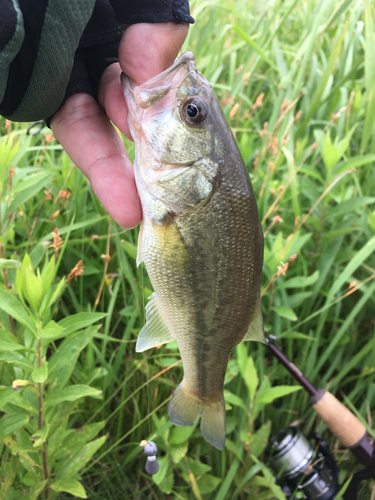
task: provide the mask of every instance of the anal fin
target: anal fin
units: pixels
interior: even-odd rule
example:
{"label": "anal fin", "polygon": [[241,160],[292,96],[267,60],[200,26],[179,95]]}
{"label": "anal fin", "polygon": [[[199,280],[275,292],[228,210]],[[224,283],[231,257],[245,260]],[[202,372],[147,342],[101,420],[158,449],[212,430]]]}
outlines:
{"label": "anal fin", "polygon": [[174,340],[173,336],[162,315],[162,313],[157,303],[155,292],[153,293],[150,300],[146,306],[146,324],[142,329],[138,336],[136,347],[136,352],[141,352],[151,348]]}
{"label": "anal fin", "polygon": [[260,301],[256,311],[253,319],[250,324],[248,329],[242,341],[258,341],[266,344],[267,342],[264,334],[263,319]]}

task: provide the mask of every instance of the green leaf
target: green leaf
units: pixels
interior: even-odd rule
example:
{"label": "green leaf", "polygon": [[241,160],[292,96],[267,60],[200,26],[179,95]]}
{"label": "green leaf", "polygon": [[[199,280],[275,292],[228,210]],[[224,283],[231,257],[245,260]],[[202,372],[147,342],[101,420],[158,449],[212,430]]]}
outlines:
{"label": "green leaf", "polygon": [[87,425],[79,429],[71,429],[67,431],[60,448],[64,449],[66,454],[69,453],[71,454],[76,452],[86,444],[87,442],[92,440],[104,427],[107,422],[104,421],[88,425]]}
{"label": "green leaf", "polygon": [[344,216],[355,211],[357,209],[367,205],[374,204],[375,202],[375,197],[359,197],[340,202],[336,207],[332,208],[328,211],[327,211],[325,216],[325,220],[329,220],[337,217]]}
{"label": "green leaf", "polygon": [[318,340],[314,337],[298,332],[291,331],[291,332],[282,333],[279,338],[283,338],[298,339],[308,341],[314,341]]}
{"label": "green leaf", "polygon": [[[95,224],[101,221],[108,219],[108,215],[104,215],[102,216],[101,216],[84,221],[76,223],[71,224],[67,226],[60,228],[59,231],[60,236],[74,231],[80,229],[86,228],[91,225]],[[53,237],[53,233],[48,234],[48,238]]]}
{"label": "green leaf", "polygon": [[36,448],[42,445],[47,439],[50,427],[48,424],[45,426],[40,430],[33,434],[33,440],[35,440],[33,444],[33,448]]}
{"label": "green leaf", "polygon": [[311,99],[309,108],[307,112],[304,116],[304,118],[296,134],[295,138],[298,139],[306,131],[306,126],[313,115],[319,108],[321,104],[321,100],[329,79],[332,74],[335,70],[336,61],[339,56],[341,51],[342,45],[347,28],[348,24],[346,24],[341,33],[335,44],[331,49],[329,59],[327,63],[324,71],[319,80],[319,84],[312,98]]}
{"label": "green leaf", "polygon": [[[30,486],[28,495],[25,498],[25,500],[36,500],[38,499],[40,494],[43,490],[48,480],[42,480],[44,481],[39,481]],[[22,456],[21,459],[22,461]]]}
{"label": "green leaf", "polygon": [[60,390],[68,381],[74,368],[80,353],[92,339],[93,335],[96,331],[94,327],[91,327],[65,339],[59,346],[51,358],[49,358],[49,390],[52,394],[58,389]]}
{"label": "green leaf", "polygon": [[336,497],[335,495],[335,500],[342,500],[343,498],[343,494],[346,492],[347,488],[348,488],[353,476],[353,473],[346,481],[341,488],[337,495]]}
{"label": "green leaf", "polygon": [[19,261],[11,259],[4,259],[0,258],[0,268],[7,269],[9,269],[20,268],[22,264]]}
{"label": "green leaf", "polygon": [[174,483],[174,477],[173,470],[169,467],[167,471],[167,473],[163,480],[158,484],[159,489],[164,492],[164,493],[169,494],[173,491],[172,490]]}
{"label": "green leaf", "polygon": [[14,414],[3,416],[0,420],[0,441],[2,441],[4,437],[12,433],[25,425],[29,422],[29,416],[24,413],[17,413],[19,414]]}
{"label": "green leaf", "polygon": [[79,313],[68,317],[61,320],[58,324],[61,327],[65,329],[64,335],[67,335],[87,327],[99,321],[108,315],[105,313],[101,313],[92,312],[88,313]]}
{"label": "green leaf", "polygon": [[58,324],[54,321],[52,320],[48,322],[48,323],[37,335],[41,338],[45,338],[49,339],[54,338],[61,335],[62,332],[64,332],[64,328],[63,328]]}
{"label": "green leaf", "polygon": [[30,258],[30,262],[32,266],[32,269],[36,270],[38,266],[46,253],[47,247],[43,242],[39,242],[33,249],[30,253],[29,258]]}
{"label": "green leaf", "polygon": [[[6,362],[8,364],[16,366],[28,372],[32,371],[34,369],[34,365],[31,362],[18,352],[17,353],[13,352],[5,351],[7,352],[0,352],[0,361]],[[0,344],[1,346],[1,341]]]}
{"label": "green leaf", "polygon": [[[282,490],[280,486],[276,484],[274,479],[272,476],[268,477],[264,477],[257,475],[252,479],[250,484],[256,486],[261,486],[267,488],[268,492],[265,492],[268,498],[276,498],[279,500],[285,500],[285,495]],[[265,474],[269,470],[265,468],[261,470]]]}
{"label": "green leaf", "polygon": [[69,493],[74,496],[80,498],[87,498],[85,490],[81,483],[77,480],[72,478],[64,478],[53,482],[50,486],[51,489],[57,492],[65,492]]}
{"label": "green leaf", "polygon": [[37,185],[42,181],[48,177],[51,177],[50,173],[45,171],[46,172],[32,174],[27,175],[25,179],[21,181],[17,182],[17,184],[12,188],[12,192],[13,194],[17,194],[24,190]]}
{"label": "green leaf", "polygon": [[280,385],[280,386],[268,388],[256,399],[257,403],[272,403],[276,399],[290,394],[298,391],[302,389],[300,386],[286,386]]}
{"label": "green leaf", "polygon": [[65,283],[65,278],[62,278],[56,287],[53,293],[48,305],[49,305],[53,304],[58,297]]}
{"label": "green leaf", "polygon": [[256,457],[254,457],[255,464],[247,470],[238,486],[238,490],[241,491],[249,482],[253,477],[259,473],[262,469],[266,467],[262,462],[257,461]]}
{"label": "green leaf", "polygon": [[[8,460],[2,460],[1,469],[2,476],[2,480],[0,484],[0,498],[8,500],[10,496],[8,493],[15,479],[17,472],[19,461],[19,456],[11,455]],[[15,495],[13,498],[17,498]]]}
{"label": "green leaf", "polygon": [[296,321],[298,319],[296,315],[292,309],[286,306],[276,306],[271,308],[280,316],[292,321]]}
{"label": "green leaf", "polygon": [[62,469],[57,473],[56,478],[57,480],[68,477],[67,478],[71,477],[84,467],[85,465],[102,445],[103,445],[106,440],[106,435],[88,443],[72,456],[69,459]]}
{"label": "green leaf", "polygon": [[230,404],[230,405],[237,406],[241,407],[246,412],[248,412],[248,408],[245,405],[242,399],[238,396],[229,392],[230,391],[226,391],[224,392],[225,402],[226,402]]}
{"label": "green leaf", "polygon": [[188,442],[186,441],[185,443],[181,443],[177,445],[171,445],[170,448],[170,452],[172,456],[172,459],[175,464],[179,463],[185,456],[188,450]]}
{"label": "green leaf", "polygon": [[192,460],[194,461],[189,462],[190,468],[193,474],[197,477],[204,474],[209,471],[211,470],[211,466],[208,465],[203,463],[198,460]]}
{"label": "green leaf", "polygon": [[130,256],[132,258],[135,260],[137,256],[137,247],[133,244],[128,241],[125,240],[122,244],[122,246],[124,249]]}
{"label": "green leaf", "polygon": [[330,175],[333,168],[336,165],[340,158],[338,151],[336,146],[331,142],[330,131],[328,130],[323,141],[322,154],[323,159],[324,163],[329,175]]}
{"label": "green leaf", "polygon": [[296,176],[297,172],[295,164],[295,160],[293,156],[286,147],[283,147],[282,150],[287,160],[289,176],[291,180],[290,185],[292,200],[293,209],[295,218],[300,217],[301,213],[297,182]]}
{"label": "green leaf", "polygon": [[4,310],[8,314],[18,321],[34,335],[36,334],[36,330],[35,325],[29,316],[26,310],[20,302],[13,296],[8,292],[0,288],[0,309]]}
{"label": "green leaf", "polygon": [[[13,212],[14,211],[44,188],[53,177],[53,175],[47,174],[49,175],[43,174],[44,178],[40,180],[37,184],[27,187],[17,194],[14,198],[10,204],[8,208],[7,213]],[[23,181],[22,185],[23,184],[27,181]]]}
{"label": "green leaf", "polygon": [[24,282],[23,291],[25,296],[35,312],[39,312],[39,311],[43,296],[43,288],[42,281],[40,277],[35,275],[31,267],[25,265],[24,274]]}
{"label": "green leaf", "polygon": [[237,362],[239,369],[239,370],[241,374],[245,373],[248,356],[248,354],[246,344],[241,342],[236,347],[236,354]]}
{"label": "green leaf", "polygon": [[323,160],[325,164],[329,177],[334,167],[339,161],[349,146],[350,141],[353,134],[357,126],[356,124],[346,135],[341,141],[336,140],[334,144],[332,144],[330,136],[330,131],[328,130],[326,134],[325,138],[323,142]]}
{"label": "green leaf", "polygon": [[318,280],[319,276],[319,271],[317,270],[310,276],[305,277],[301,276],[294,277],[288,280],[283,281],[277,285],[277,289],[303,288],[313,284]]}
{"label": "green leaf", "polygon": [[375,133],[375,127],[373,117],[375,113],[375,78],[368,94],[367,104],[365,109],[366,111],[365,119],[363,127],[362,135],[362,139],[360,149],[361,152],[364,152],[366,148],[371,136]]}
{"label": "green leaf", "polygon": [[235,478],[238,469],[240,464],[239,460],[236,457],[231,463],[229,470],[225,476],[225,478],[221,485],[221,486],[215,498],[215,500],[225,500],[227,497],[228,499],[227,494],[229,491],[233,491],[233,485],[232,484]]}
{"label": "green leaf", "polygon": [[371,228],[375,233],[375,213],[371,213],[371,211],[368,215],[368,221]]}
{"label": "green leaf", "polygon": [[[208,465],[203,463],[198,460],[193,460],[189,459],[189,465],[190,469],[194,475],[195,476],[197,477],[202,475],[211,470],[211,466]],[[179,466],[179,467],[183,472],[188,473],[189,471],[185,461],[182,461]]]}
{"label": "green leaf", "polygon": [[44,266],[42,276],[43,294],[46,294],[47,291],[52,284],[54,280],[56,271],[55,268],[55,263],[54,256],[52,256],[47,265]]}
{"label": "green leaf", "polygon": [[67,387],[59,394],[54,395],[46,397],[45,401],[45,405],[50,407],[58,404],[64,401],[75,401],[83,397],[92,396],[98,396],[103,393],[101,391],[86,385],[81,385],[77,384],[77,385]]}
{"label": "green leaf", "polygon": [[242,462],[243,462],[242,451],[243,453],[243,448],[237,444],[236,444],[227,437],[225,443],[225,448],[227,449]]}
{"label": "green leaf", "polygon": [[208,474],[206,474],[200,478],[197,482],[199,489],[199,490],[202,494],[206,494],[210,493],[216,489],[221,482],[222,480],[221,478]]}
{"label": "green leaf", "polygon": [[47,380],[48,376],[48,362],[44,362],[41,366],[35,369],[32,373],[32,380],[36,383],[43,383]]}
{"label": "green leaf", "polygon": [[257,371],[255,367],[254,361],[252,357],[250,355],[247,361],[245,371],[243,375],[243,377],[248,388],[251,400],[253,400],[256,393],[257,388],[259,384],[259,379]]}
{"label": "green leaf", "polygon": [[170,459],[167,454],[164,457],[158,458],[159,467],[159,471],[151,477],[153,481],[156,485],[160,485],[165,478],[170,469],[170,465],[169,463]]}
{"label": "green leaf", "polygon": [[12,386],[15,391],[21,389],[21,388],[30,387],[30,388],[35,390],[35,386],[31,381],[24,379],[16,379],[12,381]]}
{"label": "green leaf", "polygon": [[339,276],[335,281],[330,290],[327,299],[327,304],[333,299],[335,295],[345,283],[349,280],[352,275],[356,270],[368,257],[374,253],[375,249],[375,237],[373,237],[367,241],[359,251],[355,253],[353,257]]}
{"label": "green leaf", "polygon": [[3,409],[6,404],[11,401],[16,397],[16,393],[13,389],[12,387],[0,387],[0,409]]}
{"label": "green leaf", "polygon": [[5,340],[1,339],[0,344],[0,351],[7,351],[5,352],[22,350],[28,349],[26,347],[15,342],[9,342]]}
{"label": "green leaf", "polygon": [[353,168],[357,168],[363,166],[365,166],[374,162],[375,162],[375,154],[369,154],[367,155],[359,155],[344,161],[339,164],[334,168],[333,173],[336,177],[337,176],[346,171]]}
{"label": "green leaf", "polygon": [[279,69],[275,63],[271,60],[261,48],[247,33],[237,26],[230,26],[235,32],[241,36],[241,38],[257,52],[265,62],[266,62],[278,73],[279,73]]}
{"label": "green leaf", "polygon": [[196,429],[196,425],[192,426],[180,427],[175,426],[171,431],[169,442],[173,445],[178,445],[184,443],[188,440],[195,430]]}
{"label": "green leaf", "polygon": [[2,187],[3,177],[7,168],[10,164],[12,160],[20,146],[20,141],[16,137],[15,133],[0,138],[0,188]]}
{"label": "green leaf", "polygon": [[271,430],[271,421],[268,421],[261,426],[257,431],[253,433],[251,437],[250,448],[250,453],[256,457],[259,457],[263,452],[267,445],[269,438]]}

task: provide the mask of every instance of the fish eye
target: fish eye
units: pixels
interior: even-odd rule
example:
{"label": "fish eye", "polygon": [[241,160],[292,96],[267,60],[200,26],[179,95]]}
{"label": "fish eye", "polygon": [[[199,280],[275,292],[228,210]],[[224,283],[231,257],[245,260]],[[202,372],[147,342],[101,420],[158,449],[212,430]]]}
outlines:
{"label": "fish eye", "polygon": [[206,105],[200,99],[194,98],[186,101],[183,106],[181,115],[186,124],[191,126],[199,124],[203,122],[207,114],[207,110]]}

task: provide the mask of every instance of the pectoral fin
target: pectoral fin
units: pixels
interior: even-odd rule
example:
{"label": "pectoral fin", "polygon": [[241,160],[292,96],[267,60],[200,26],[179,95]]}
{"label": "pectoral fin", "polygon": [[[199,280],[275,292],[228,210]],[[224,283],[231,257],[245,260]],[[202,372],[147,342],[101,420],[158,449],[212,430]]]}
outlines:
{"label": "pectoral fin", "polygon": [[263,324],[262,309],[261,311],[260,300],[259,305],[257,309],[254,317],[242,341],[258,341],[263,343],[267,343],[265,338]]}
{"label": "pectoral fin", "polygon": [[155,293],[151,295],[151,299],[146,306],[146,324],[142,329],[138,336],[136,347],[136,352],[141,352],[151,348],[174,340],[172,334],[163,317],[160,309],[157,303]]}

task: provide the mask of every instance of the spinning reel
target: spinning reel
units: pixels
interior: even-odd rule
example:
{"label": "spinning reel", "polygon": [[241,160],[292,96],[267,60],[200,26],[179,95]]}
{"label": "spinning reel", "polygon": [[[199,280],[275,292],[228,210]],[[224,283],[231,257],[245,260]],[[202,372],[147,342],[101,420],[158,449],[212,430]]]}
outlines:
{"label": "spinning reel", "polygon": [[[288,500],[298,500],[293,494],[297,491],[301,493],[304,500],[334,500],[342,487],[338,483],[338,467],[326,441],[319,434],[311,433],[308,440],[295,426],[287,429],[279,431],[276,437],[271,438],[266,449],[266,458],[277,477],[276,481],[282,488]],[[275,337],[270,336],[268,346],[272,352],[310,395],[310,402],[316,411],[331,431],[352,453],[361,464],[366,468],[354,474],[343,496],[344,500],[355,500],[357,496],[357,491],[360,481],[371,478],[375,478],[375,450],[373,441],[367,433],[365,426],[343,405],[330,393],[314,387],[311,383],[274,345]]]}

